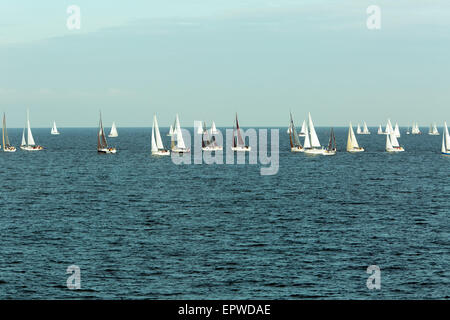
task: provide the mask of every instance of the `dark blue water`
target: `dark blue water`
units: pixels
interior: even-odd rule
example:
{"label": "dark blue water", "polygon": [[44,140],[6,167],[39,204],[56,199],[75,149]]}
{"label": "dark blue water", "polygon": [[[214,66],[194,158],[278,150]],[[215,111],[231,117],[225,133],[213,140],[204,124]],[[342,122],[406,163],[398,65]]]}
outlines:
{"label": "dark blue water", "polygon": [[[35,140],[47,148],[44,152],[30,153],[19,150],[14,154],[0,153],[1,208],[0,221],[0,298],[43,299],[87,298],[212,299],[285,299],[316,298],[385,299],[449,298],[450,236],[449,220],[450,210],[450,158],[440,155],[441,136],[401,136],[400,141],[407,151],[400,154],[384,153],[385,135],[358,136],[359,142],[368,151],[361,154],[344,153],[347,134],[347,128],[336,129],[339,154],[333,157],[310,157],[289,152],[289,143],[285,128],[280,131],[280,169],[276,176],[260,176],[260,165],[174,165],[169,157],[155,158],[150,156],[150,129],[119,129],[120,137],[108,140],[119,149],[117,155],[99,155],[96,151],[96,129],[61,129],[62,134],[56,137],[49,134],[50,129],[34,129]],[[81,290],[68,290],[66,268],[74,264],[81,268]],[[381,290],[367,290],[368,265],[378,265],[381,269]],[[21,130],[10,130],[11,141],[16,145],[20,143]],[[329,129],[319,128],[318,133],[323,144],[328,141]]]}

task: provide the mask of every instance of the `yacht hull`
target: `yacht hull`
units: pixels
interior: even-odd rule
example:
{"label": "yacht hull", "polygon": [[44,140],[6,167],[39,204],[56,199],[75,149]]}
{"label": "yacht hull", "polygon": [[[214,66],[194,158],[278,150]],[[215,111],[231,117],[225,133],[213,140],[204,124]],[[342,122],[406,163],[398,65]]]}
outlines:
{"label": "yacht hull", "polygon": [[20,146],[21,149],[25,151],[40,151],[45,149],[41,146],[33,146],[35,147],[29,146]]}

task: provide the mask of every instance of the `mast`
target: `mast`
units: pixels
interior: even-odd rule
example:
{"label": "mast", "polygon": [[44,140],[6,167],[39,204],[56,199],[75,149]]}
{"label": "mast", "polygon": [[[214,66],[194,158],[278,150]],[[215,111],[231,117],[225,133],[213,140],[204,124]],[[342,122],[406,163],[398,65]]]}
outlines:
{"label": "mast", "polygon": [[6,147],[5,144],[5,129],[6,125],[5,114],[4,112],[3,123],[2,131],[3,145],[2,143],[3,147],[3,149],[4,151]]}

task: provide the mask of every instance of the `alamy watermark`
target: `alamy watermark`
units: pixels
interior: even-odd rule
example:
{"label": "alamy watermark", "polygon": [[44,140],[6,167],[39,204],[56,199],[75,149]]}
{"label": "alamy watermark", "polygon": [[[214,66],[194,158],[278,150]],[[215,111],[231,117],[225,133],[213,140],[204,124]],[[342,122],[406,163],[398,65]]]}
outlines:
{"label": "alamy watermark", "polygon": [[377,30],[381,29],[381,10],[379,6],[375,5],[369,5],[371,6],[367,7],[366,12],[369,16],[367,18],[366,23],[367,29],[372,30]]}
{"label": "alamy watermark", "polygon": [[75,265],[72,265],[67,268],[66,273],[71,275],[67,278],[66,285],[67,283],[67,288],[72,290],[77,289],[81,289],[81,271],[79,266]]}
{"label": "alamy watermark", "polygon": [[375,265],[369,265],[366,271],[368,275],[369,273],[370,275],[366,281],[366,285],[369,290],[374,290],[372,289],[380,290],[381,288],[381,271],[379,266]]}
{"label": "alamy watermark", "polygon": [[[251,128],[246,130],[240,129],[240,133],[243,141],[249,141],[245,146],[246,150],[242,149],[238,151],[231,150],[237,138],[234,136],[235,130],[231,129],[226,129],[226,138],[225,145],[221,130],[212,135],[217,146],[223,146],[222,150],[210,151],[204,151],[202,147],[203,134],[194,133],[194,145],[191,149],[191,132],[185,129],[181,129],[182,136],[186,142],[186,148],[190,149],[193,156],[172,152],[171,157],[173,163],[179,164],[247,164],[248,157],[248,164],[254,165],[261,164],[260,175],[274,175],[278,173],[279,167],[279,129],[270,129],[270,156],[268,146],[268,129],[260,129],[257,131]],[[225,153],[225,163],[224,160],[224,151]]]}
{"label": "alamy watermark", "polygon": [[75,5],[70,5],[69,7],[68,5],[66,12],[70,15],[67,19],[66,23],[67,29],[72,30],[79,30],[81,27],[81,10],[79,6]]}

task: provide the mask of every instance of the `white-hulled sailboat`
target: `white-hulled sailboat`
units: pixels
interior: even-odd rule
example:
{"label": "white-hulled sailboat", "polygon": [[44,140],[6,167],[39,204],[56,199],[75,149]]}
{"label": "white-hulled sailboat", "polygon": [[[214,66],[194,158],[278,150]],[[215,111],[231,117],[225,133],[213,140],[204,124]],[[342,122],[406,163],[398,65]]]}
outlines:
{"label": "white-hulled sailboat", "polygon": [[164,148],[164,146],[161,137],[157,120],[156,115],[154,115],[152,129],[151,154],[154,155],[163,156],[170,155],[170,151]]}
{"label": "white-hulled sailboat", "polygon": [[118,133],[117,128],[115,122],[113,122],[110,133],[109,133],[108,137],[115,138],[113,137],[118,137]]}
{"label": "white-hulled sailboat", "polygon": [[363,130],[360,134],[366,135],[370,135],[370,132],[365,121],[364,120]]}
{"label": "white-hulled sailboat", "polygon": [[6,117],[4,113],[3,120],[3,127],[2,131],[3,143],[3,151],[6,152],[15,152],[16,150],[16,148],[15,147],[10,145],[9,137],[8,137],[6,125]]}
{"label": "white-hulled sailboat", "polygon": [[352,127],[352,125],[350,122],[349,127],[347,143],[347,151],[353,153],[359,152],[363,152],[364,150],[364,148],[360,147],[358,143]]}
{"label": "white-hulled sailboat", "polygon": [[54,120],[53,125],[51,131],[51,135],[58,135],[60,134],[56,126],[56,122]]}
{"label": "white-hulled sailboat", "polygon": [[304,120],[302,124],[301,130],[299,134],[297,134],[301,137],[304,137],[306,134],[307,129],[306,125],[306,121]]}
{"label": "white-hulled sailboat", "polygon": [[100,113],[100,117],[98,135],[98,142],[97,151],[100,153],[110,154],[114,154],[118,151],[116,149],[112,147],[108,147],[108,146],[104,130],[102,122],[101,111]]}
{"label": "white-hulled sailboat", "polygon": [[377,134],[382,135],[386,134],[382,129],[382,125],[380,124],[378,129]]}
{"label": "white-hulled sailboat", "polygon": [[359,123],[358,122],[357,128],[357,132],[355,133],[359,134],[362,134],[362,131]]}
{"label": "white-hulled sailboat", "polygon": [[326,149],[324,150],[323,151],[323,155],[327,156],[336,155],[337,149],[336,145],[335,136],[333,128],[331,128],[330,135],[329,143]]}
{"label": "white-hulled sailboat", "polygon": [[322,147],[319,140],[314,127],[310,113],[308,113],[308,119],[307,132],[305,136],[304,147],[303,145],[306,154],[315,155],[323,154],[324,149]]}
{"label": "white-hulled sailboat", "polygon": [[411,134],[415,135],[420,134],[421,134],[421,131],[420,130],[417,122],[414,122],[412,127]]}
{"label": "white-hulled sailboat", "polygon": [[439,133],[436,125],[435,123],[431,125],[430,124],[430,129],[428,134],[431,135],[439,135]]}
{"label": "white-hulled sailboat", "polygon": [[399,138],[401,136],[398,124],[397,122],[394,129],[394,132],[397,138]]}
{"label": "white-hulled sailboat", "polygon": [[442,144],[441,153],[445,155],[450,155],[450,137],[446,121],[444,124],[444,129],[443,133]]}
{"label": "white-hulled sailboat", "polygon": [[[29,110],[27,110],[27,117],[26,130],[24,127],[22,138],[22,142],[20,147],[22,150],[29,151],[39,151],[44,149],[42,146],[36,145],[32,134],[31,129],[29,117]],[[25,137],[25,130],[27,131],[27,135]]]}
{"label": "white-hulled sailboat", "polygon": [[245,144],[241,134],[241,130],[239,126],[237,113],[236,112],[235,124],[233,128],[233,132],[232,151],[239,152],[247,152],[251,151],[251,147]]}
{"label": "white-hulled sailboat", "polygon": [[386,151],[389,152],[400,152],[405,151],[404,148],[399,145],[395,132],[389,119],[388,121],[387,127],[386,144]]}
{"label": "white-hulled sailboat", "polygon": [[289,133],[291,149],[291,152],[304,152],[304,149],[300,142],[299,137],[295,129],[295,127],[292,115],[290,112],[290,128],[292,128]]}
{"label": "white-hulled sailboat", "polygon": [[173,127],[174,126],[170,125],[170,128],[168,133],[167,136],[172,136],[174,133]]}
{"label": "white-hulled sailboat", "polygon": [[[207,130],[206,124],[204,121],[203,126],[202,146],[202,151],[222,151],[223,147],[218,145],[215,139],[215,138],[214,134],[211,134],[211,138],[209,132],[209,131],[212,132],[213,127],[209,130]],[[214,121],[213,124],[214,126]]]}
{"label": "white-hulled sailboat", "polygon": [[190,149],[186,147],[182,134],[179,118],[178,113],[176,116],[175,124],[174,133],[171,140],[171,151],[175,153],[189,153]]}

